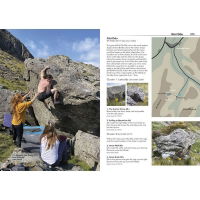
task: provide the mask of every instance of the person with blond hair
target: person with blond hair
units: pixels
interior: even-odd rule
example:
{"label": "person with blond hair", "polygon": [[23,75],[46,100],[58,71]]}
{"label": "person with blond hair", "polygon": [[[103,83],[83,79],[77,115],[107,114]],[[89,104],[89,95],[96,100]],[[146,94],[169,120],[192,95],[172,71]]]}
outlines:
{"label": "person with blond hair", "polygon": [[41,155],[42,160],[48,165],[53,166],[51,167],[57,166],[62,162],[60,161],[64,161],[67,150],[67,147],[66,136],[60,135],[57,134],[54,125],[51,123],[49,123],[45,128],[43,133],[40,137],[41,145],[40,147]]}
{"label": "person with blond hair", "polygon": [[32,100],[28,101],[24,101],[26,98],[30,93],[30,92],[26,95],[22,96],[22,95],[18,93],[13,96],[11,100],[11,105],[12,121],[13,139],[13,141],[16,145],[17,147],[21,148],[21,143],[23,135],[23,126],[25,122],[25,114],[28,107],[30,107],[33,102],[34,102],[38,95],[38,93],[36,93]]}

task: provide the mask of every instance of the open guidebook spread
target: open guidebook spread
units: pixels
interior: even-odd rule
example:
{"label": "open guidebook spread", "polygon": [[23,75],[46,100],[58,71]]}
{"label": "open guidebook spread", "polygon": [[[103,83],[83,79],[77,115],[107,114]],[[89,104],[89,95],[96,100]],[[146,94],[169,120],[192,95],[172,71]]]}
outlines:
{"label": "open guidebook spread", "polygon": [[147,166],[174,165],[183,166],[200,164],[200,123],[197,119],[200,115],[200,55],[200,38],[194,34],[186,35],[179,33],[173,33],[169,35],[108,35],[104,32],[101,36],[102,46],[101,68],[100,64],[100,29],[0,29],[0,169],[4,171],[99,171],[102,167],[109,169],[130,169],[134,166]]}

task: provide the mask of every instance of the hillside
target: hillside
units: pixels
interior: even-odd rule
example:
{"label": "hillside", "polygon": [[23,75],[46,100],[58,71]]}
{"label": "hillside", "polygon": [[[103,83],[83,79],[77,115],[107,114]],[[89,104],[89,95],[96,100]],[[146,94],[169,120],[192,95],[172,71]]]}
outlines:
{"label": "hillside", "polygon": [[8,89],[13,91],[14,90],[24,91],[27,89],[24,79],[23,81],[24,65],[24,60],[28,58],[33,58],[32,54],[30,53],[23,43],[22,43],[16,38],[6,30],[0,30],[0,86],[3,86],[3,88]]}

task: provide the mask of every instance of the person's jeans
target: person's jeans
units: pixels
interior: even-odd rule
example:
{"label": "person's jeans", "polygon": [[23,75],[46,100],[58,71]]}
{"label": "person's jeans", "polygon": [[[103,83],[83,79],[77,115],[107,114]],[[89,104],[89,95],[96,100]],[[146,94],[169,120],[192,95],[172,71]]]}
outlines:
{"label": "person's jeans", "polygon": [[15,143],[16,141],[16,145],[19,147],[21,147],[21,143],[23,135],[23,124],[22,123],[19,125],[12,125],[13,135],[13,139]]}
{"label": "person's jeans", "polygon": [[67,146],[66,140],[63,141],[60,141],[59,147],[58,150],[58,157],[57,161],[51,166],[56,166],[60,164],[61,161],[63,161],[63,158],[66,153],[67,148],[66,150]]}

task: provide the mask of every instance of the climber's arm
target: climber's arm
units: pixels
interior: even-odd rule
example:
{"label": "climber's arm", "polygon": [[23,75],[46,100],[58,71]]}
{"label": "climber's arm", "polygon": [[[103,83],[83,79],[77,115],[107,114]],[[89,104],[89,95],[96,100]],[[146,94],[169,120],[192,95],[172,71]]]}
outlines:
{"label": "climber's arm", "polygon": [[23,102],[25,100],[27,96],[29,96],[31,92],[29,91],[27,94],[22,97]]}
{"label": "climber's arm", "polygon": [[51,68],[48,66],[44,68],[40,73],[40,78],[43,79],[46,74],[46,71]]}

